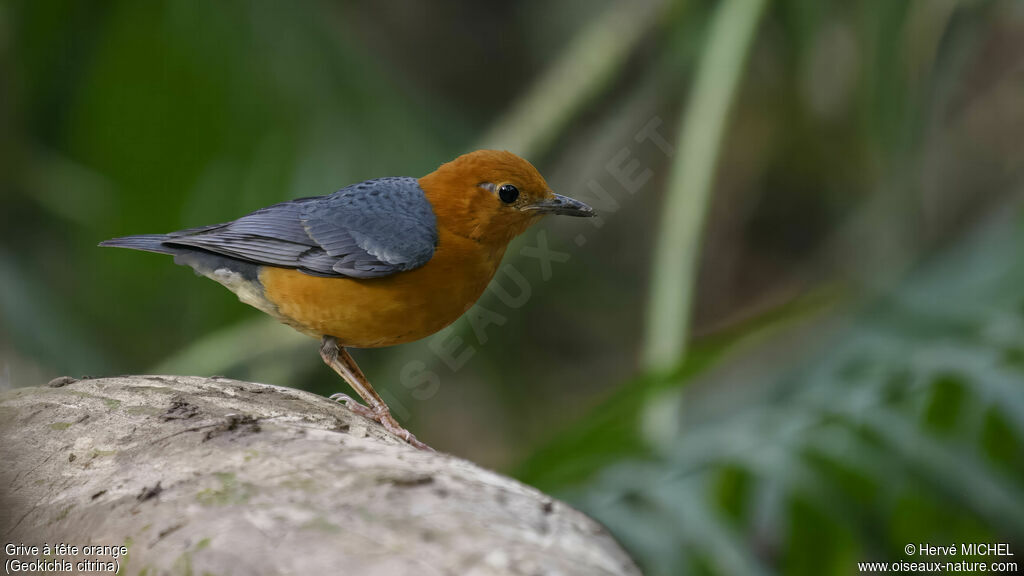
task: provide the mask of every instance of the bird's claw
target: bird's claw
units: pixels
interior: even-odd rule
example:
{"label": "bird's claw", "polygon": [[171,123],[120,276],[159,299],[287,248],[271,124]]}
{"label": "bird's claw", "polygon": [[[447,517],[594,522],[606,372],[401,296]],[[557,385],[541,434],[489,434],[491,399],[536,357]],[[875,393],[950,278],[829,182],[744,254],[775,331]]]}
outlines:
{"label": "bird's claw", "polygon": [[405,441],[407,443],[421,450],[433,452],[435,450],[416,438],[413,434],[396,422],[389,412],[385,411],[372,418],[383,425],[386,430]]}
{"label": "bird's claw", "polygon": [[377,420],[377,414],[370,408],[362,404],[348,395],[343,393],[337,393],[330,395],[330,399],[343,404],[351,411],[359,415],[373,420]]}
{"label": "bird's claw", "polygon": [[375,410],[360,403],[346,394],[342,393],[331,394],[330,399],[343,404],[354,413],[379,423],[390,433],[419,449],[427,451],[434,451],[431,447],[419,440],[410,432],[403,427],[395,420],[386,407],[380,410]]}

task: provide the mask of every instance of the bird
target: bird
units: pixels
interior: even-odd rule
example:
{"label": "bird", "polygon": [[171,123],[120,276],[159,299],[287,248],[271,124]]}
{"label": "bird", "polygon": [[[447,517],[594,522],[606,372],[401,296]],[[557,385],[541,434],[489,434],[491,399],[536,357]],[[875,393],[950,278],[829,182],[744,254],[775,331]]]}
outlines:
{"label": "bird", "polygon": [[554,193],[534,165],[510,151],[479,150],[463,154],[421,177],[380,177],[347,186],[329,195],[296,199],[275,204],[228,222],[160,234],[131,235],[99,242],[99,246],[124,248],[172,255],[175,262],[223,285],[246,303],[304,334],[320,339],[320,357],[363,399],[365,406],[342,392],[330,396],[358,414],[379,422],[385,429],[419,449],[431,449],[398,423],[347,350],[399,345],[426,337],[453,323],[475,303],[494,276],[510,241],[546,215],[593,217],[596,212],[583,202]]}

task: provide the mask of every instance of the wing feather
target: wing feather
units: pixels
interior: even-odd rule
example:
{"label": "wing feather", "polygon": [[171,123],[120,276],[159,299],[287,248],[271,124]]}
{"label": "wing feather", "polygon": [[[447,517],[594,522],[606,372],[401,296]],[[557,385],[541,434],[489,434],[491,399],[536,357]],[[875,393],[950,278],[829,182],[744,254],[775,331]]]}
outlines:
{"label": "wing feather", "polygon": [[259,264],[297,269],[315,276],[366,278],[377,278],[416,268],[431,260],[438,239],[435,215],[421,188],[414,178],[382,178],[350,186],[328,196],[289,201],[265,208],[228,223],[180,231],[168,235],[165,244],[192,247]]}

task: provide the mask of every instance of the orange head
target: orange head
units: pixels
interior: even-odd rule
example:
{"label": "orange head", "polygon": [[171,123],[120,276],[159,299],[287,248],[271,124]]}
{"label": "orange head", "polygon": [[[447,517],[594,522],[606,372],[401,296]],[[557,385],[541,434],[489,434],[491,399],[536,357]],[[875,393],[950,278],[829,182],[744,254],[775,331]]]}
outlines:
{"label": "orange head", "polygon": [[507,151],[479,150],[461,156],[440,166],[437,170],[421,178],[419,183],[432,205],[440,226],[454,233],[489,245],[502,247],[545,214],[559,214],[575,216],[594,216],[593,210],[584,203],[554,193],[534,166],[519,156]]}

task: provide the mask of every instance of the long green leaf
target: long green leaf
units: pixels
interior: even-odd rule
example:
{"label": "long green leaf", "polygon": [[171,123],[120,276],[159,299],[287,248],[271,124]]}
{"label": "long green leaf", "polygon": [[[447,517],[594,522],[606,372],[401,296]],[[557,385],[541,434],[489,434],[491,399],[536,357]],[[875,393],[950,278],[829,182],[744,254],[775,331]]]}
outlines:
{"label": "long green leaf", "polygon": [[684,355],[690,318],[689,310],[704,220],[719,152],[729,113],[749,49],[765,6],[766,0],[727,0],[721,3],[713,17],[706,46],[699,64],[698,73],[679,136],[679,156],[672,167],[652,268],[651,290],[648,302],[643,362],[647,370],[664,371],[679,363]]}

